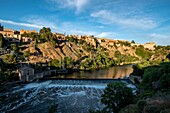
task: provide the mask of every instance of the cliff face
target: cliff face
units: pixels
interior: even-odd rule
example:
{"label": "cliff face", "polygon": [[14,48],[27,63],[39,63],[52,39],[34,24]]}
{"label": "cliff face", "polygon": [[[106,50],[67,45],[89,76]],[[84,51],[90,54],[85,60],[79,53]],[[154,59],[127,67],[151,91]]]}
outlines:
{"label": "cliff face", "polygon": [[[55,44],[55,46],[52,45],[51,42],[40,43],[35,47],[33,42],[28,46],[26,50],[28,50],[31,52],[31,56],[29,58],[30,62],[48,62],[54,59],[60,60],[65,58],[66,57],[70,57],[75,61],[79,60],[79,62],[84,60],[86,58],[95,58],[99,53],[103,53],[107,55],[110,58],[115,60],[119,60],[119,62],[129,62],[138,61],[143,59],[143,57],[148,56],[147,59],[151,60],[160,59],[165,59],[166,55],[166,50],[164,55],[156,51],[154,47],[152,47],[152,50],[147,49],[144,45],[134,44],[131,43],[127,41],[121,40],[100,39],[98,39],[91,37],[80,37],[82,38],[73,37],[72,40],[66,38],[58,41]],[[145,52],[145,54],[143,53],[141,52]],[[139,54],[141,53],[142,55]]]}

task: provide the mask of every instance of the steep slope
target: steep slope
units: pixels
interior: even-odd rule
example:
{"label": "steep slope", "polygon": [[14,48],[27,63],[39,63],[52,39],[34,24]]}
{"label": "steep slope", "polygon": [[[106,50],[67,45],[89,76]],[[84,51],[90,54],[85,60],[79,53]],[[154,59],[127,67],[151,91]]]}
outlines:
{"label": "steep slope", "polygon": [[[56,59],[60,60],[65,58],[66,57],[71,57],[74,61],[78,60],[78,62],[83,61],[87,61],[84,59],[89,58],[94,58],[99,54],[104,54],[108,57],[112,59],[117,60],[118,64],[124,62],[128,63],[138,61],[145,59],[155,60],[163,60],[170,51],[164,50],[166,49],[161,50],[153,49],[155,50],[150,50],[143,45],[141,44],[136,44],[128,42],[129,41],[119,40],[101,39],[89,37],[84,38],[80,39],[80,38],[75,37],[64,39],[61,41],[57,39],[55,46],[49,41],[42,43],[37,44],[37,49],[33,46],[35,46],[34,41],[29,45],[25,46],[27,49],[25,49],[31,51],[31,62],[51,61],[52,59]],[[160,52],[164,51],[163,52],[163,53]]]}

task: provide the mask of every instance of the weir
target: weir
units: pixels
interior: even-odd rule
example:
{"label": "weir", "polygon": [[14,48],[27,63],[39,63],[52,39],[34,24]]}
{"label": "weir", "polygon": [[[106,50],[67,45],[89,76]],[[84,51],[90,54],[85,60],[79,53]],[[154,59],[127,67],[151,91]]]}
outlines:
{"label": "weir", "polygon": [[24,112],[28,113],[37,112],[48,112],[48,110],[53,103],[59,104],[58,105],[58,111],[64,113],[88,113],[89,109],[95,110],[100,109],[105,106],[101,104],[100,99],[105,87],[106,87],[109,82],[116,82],[121,81],[127,84],[127,86],[132,88],[135,92],[136,88],[133,84],[130,83],[128,79],[70,79],[72,80],[64,79],[55,79],[57,80],[52,80],[42,81],[25,84],[23,84],[20,86],[13,87],[10,91],[2,94],[0,94],[0,111],[9,112]]}

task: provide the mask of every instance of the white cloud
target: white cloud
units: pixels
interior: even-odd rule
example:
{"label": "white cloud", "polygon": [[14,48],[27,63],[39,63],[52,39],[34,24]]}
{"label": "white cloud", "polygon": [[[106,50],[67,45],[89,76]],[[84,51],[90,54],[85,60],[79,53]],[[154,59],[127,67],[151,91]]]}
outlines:
{"label": "white cloud", "polygon": [[170,34],[169,36],[165,35],[158,34],[152,33],[154,34],[150,34],[150,37],[162,39],[170,39]]}
{"label": "white cloud", "polygon": [[[29,23],[35,24],[40,26],[48,27],[52,29],[53,30],[57,30],[56,24],[55,21],[50,21],[50,19],[46,18],[48,19],[45,19],[46,17],[43,18],[38,16],[28,16],[24,18],[23,19],[23,20]],[[43,27],[41,27],[41,28],[42,28]]]}
{"label": "white cloud", "polygon": [[88,0],[75,0],[73,1],[77,4],[74,5],[76,5],[77,13],[81,12],[81,11],[88,2]]}
{"label": "white cloud", "polygon": [[152,38],[152,42],[153,41],[160,45],[170,45],[170,41],[169,38],[170,40],[170,35],[165,35],[153,33],[154,34],[151,34],[148,36]]}
{"label": "white cloud", "polygon": [[101,32],[101,33],[93,31],[85,31],[75,29],[68,31],[72,34],[83,35],[89,35],[87,36],[94,35],[95,37],[106,38],[111,38],[115,37],[115,34],[117,33],[111,32]]}
{"label": "white cloud", "polygon": [[107,10],[100,10],[100,11],[92,13],[91,16],[91,17],[98,18],[99,18],[101,23],[106,24],[115,24],[122,25],[124,27],[129,27],[143,29],[152,29],[156,27],[157,27],[157,23],[152,20],[153,19],[146,18],[142,17],[144,18],[138,17],[124,17],[117,14]]}
{"label": "white cloud", "polygon": [[[88,35],[88,36],[90,35],[94,35],[96,37],[104,37],[107,38],[105,37],[109,38],[108,37],[112,38],[116,36],[115,35],[116,33],[108,31],[109,32],[102,32],[94,31],[91,29],[89,27],[89,30],[87,26],[87,28],[82,25],[81,25],[78,23],[64,22],[63,24],[62,22],[62,27],[61,28],[64,32],[64,30],[68,32],[67,33],[71,34],[84,35]],[[96,26],[94,27],[100,28],[104,28],[104,26]]]}
{"label": "white cloud", "polygon": [[96,36],[99,37],[108,37],[106,38],[111,37],[112,37],[116,34],[112,32],[103,32],[101,33],[100,33]]}
{"label": "white cloud", "polygon": [[97,32],[89,31],[85,31],[74,29],[73,29],[69,31],[71,34],[84,35],[88,35],[88,36],[92,35],[96,36],[98,33]]}
{"label": "white cloud", "polygon": [[42,28],[43,26],[35,24],[25,23],[16,22],[9,20],[4,20],[0,19],[0,22],[3,23],[14,25],[22,26],[36,28]]}
{"label": "white cloud", "polygon": [[104,26],[96,26],[96,28],[100,28],[101,29],[106,27]]}
{"label": "white cloud", "polygon": [[56,8],[76,8],[76,13],[80,13],[85,7],[89,2],[89,0],[47,0],[48,3],[56,4]]}

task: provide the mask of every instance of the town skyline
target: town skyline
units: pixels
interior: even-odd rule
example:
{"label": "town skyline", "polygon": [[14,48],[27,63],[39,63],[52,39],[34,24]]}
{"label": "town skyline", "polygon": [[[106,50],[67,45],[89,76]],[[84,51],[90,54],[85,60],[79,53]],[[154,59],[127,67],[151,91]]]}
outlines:
{"label": "town skyline", "polygon": [[[69,34],[82,35],[94,35],[95,37],[104,38],[124,40],[128,40],[129,41],[134,40],[138,43],[144,43],[153,41],[159,45],[170,45],[169,37],[170,39],[170,33],[168,32],[170,27],[170,2],[167,0],[153,0],[149,1],[143,0],[136,3],[135,1],[115,0],[116,1],[110,0],[103,1],[101,0],[96,1],[88,0],[62,0],[64,1],[58,0],[59,1],[53,0],[44,0],[41,2],[30,0],[31,1],[22,0],[24,1],[18,0],[8,1],[2,0],[1,12],[0,23],[7,28],[11,28],[17,30],[23,29],[34,30],[34,29],[38,31],[43,27],[50,27],[52,30],[52,32],[56,32]],[[8,8],[8,10],[2,10],[10,4],[13,6]]]}

